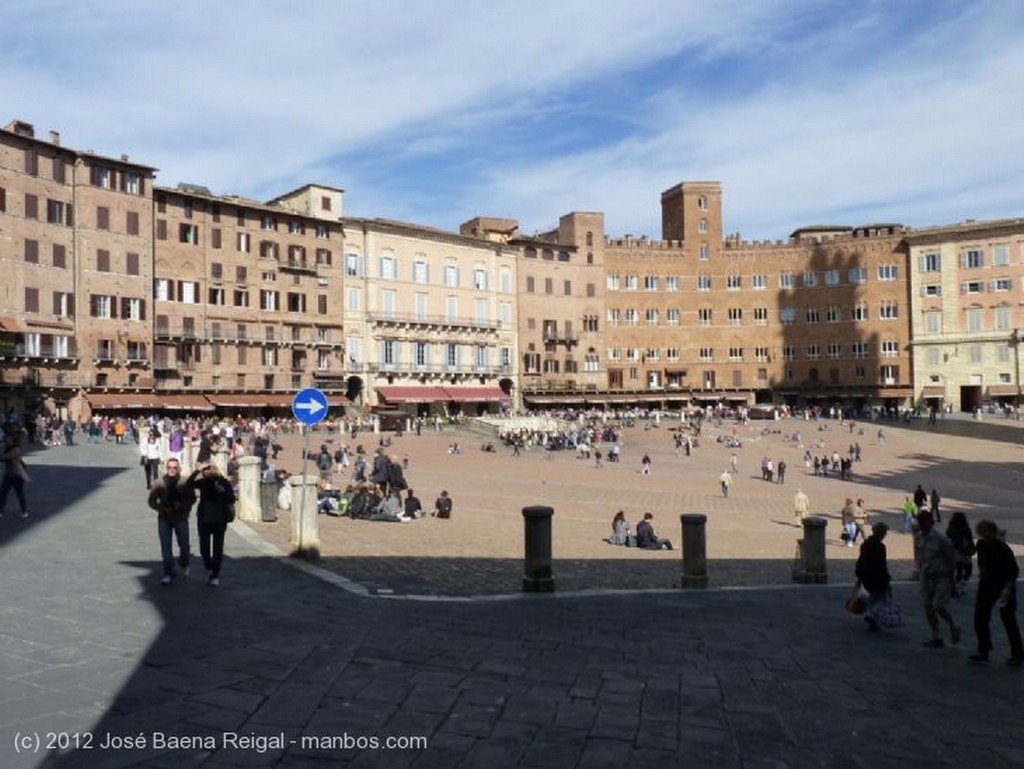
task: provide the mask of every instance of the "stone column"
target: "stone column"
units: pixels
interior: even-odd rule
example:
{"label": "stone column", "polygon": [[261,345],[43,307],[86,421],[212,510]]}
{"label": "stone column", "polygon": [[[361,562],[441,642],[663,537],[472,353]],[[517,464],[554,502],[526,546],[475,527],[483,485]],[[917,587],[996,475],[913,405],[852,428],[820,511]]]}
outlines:
{"label": "stone column", "polygon": [[158,439],[160,459],[162,465],[166,465],[167,460],[169,457],[169,433],[161,432]]}
{"label": "stone column", "polygon": [[317,493],[319,478],[314,475],[296,475],[289,478],[292,494],[292,547],[291,556],[312,559],[319,559],[320,551],[317,508],[318,498]]}
{"label": "stone column", "polygon": [[198,450],[198,445],[191,438],[185,437],[183,440],[183,445],[181,461],[181,473],[182,477],[188,477],[193,471],[195,467],[195,457]]}
{"label": "stone column", "polygon": [[703,588],[708,586],[706,551],[706,527],[707,515],[692,513],[680,515],[682,530],[682,556],[683,560],[681,582],[681,588]]}
{"label": "stone column", "polygon": [[239,520],[247,522],[260,522],[262,518],[260,495],[260,461],[258,457],[252,456],[243,456],[238,460],[239,470],[238,497],[236,507],[237,516]]}
{"label": "stone column", "polygon": [[521,509],[524,520],[524,576],[522,586],[523,592],[554,592],[555,586],[552,570],[552,531],[551,526],[554,509],[548,506],[529,506]]}
{"label": "stone column", "polygon": [[227,472],[228,454],[227,450],[222,448],[211,455],[212,464],[217,468],[221,475],[227,477],[228,473]]}
{"label": "stone column", "polygon": [[828,582],[825,546],[827,520],[820,516],[807,516],[803,519],[802,560],[802,569],[797,569],[794,574],[795,581],[807,584],[824,584]]}

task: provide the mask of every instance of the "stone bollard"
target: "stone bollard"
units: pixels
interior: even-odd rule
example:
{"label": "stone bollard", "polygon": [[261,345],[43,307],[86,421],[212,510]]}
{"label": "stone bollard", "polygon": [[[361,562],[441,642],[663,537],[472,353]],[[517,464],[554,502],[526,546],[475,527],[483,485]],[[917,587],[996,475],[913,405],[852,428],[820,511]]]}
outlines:
{"label": "stone bollard", "polygon": [[292,547],[291,556],[309,559],[317,559],[320,555],[320,546],[318,528],[318,514],[317,510],[319,478],[314,475],[294,475],[289,480],[292,492]]}
{"label": "stone bollard", "polygon": [[160,460],[162,466],[166,466],[166,463],[170,455],[169,446],[169,433],[161,432],[158,439],[159,446]]}
{"label": "stone bollard", "polygon": [[796,570],[794,574],[794,580],[806,584],[824,584],[828,583],[825,547],[825,541],[827,520],[819,516],[807,516],[803,519],[802,560],[802,568]]}
{"label": "stone bollard", "polygon": [[185,437],[183,441],[182,457],[180,461],[182,477],[188,477],[193,472],[196,463],[195,458],[198,451],[197,443],[190,438]]}
{"label": "stone bollard", "polygon": [[237,516],[239,520],[247,522],[260,522],[262,518],[262,513],[260,495],[260,458],[253,456],[242,456],[238,461],[238,497],[236,505]]}
{"label": "stone bollard", "polygon": [[555,585],[552,573],[552,536],[551,521],[554,511],[550,506],[529,506],[521,509],[524,520],[524,576],[522,586],[522,592],[554,592]]}
{"label": "stone bollard", "polygon": [[221,449],[211,454],[211,463],[217,468],[219,473],[225,477],[228,476],[227,468],[228,460],[228,453],[226,449]]}
{"label": "stone bollard", "polygon": [[691,513],[680,515],[682,530],[682,556],[683,560],[681,582],[680,586],[684,588],[703,588],[708,586],[706,551],[706,527],[707,515]]}

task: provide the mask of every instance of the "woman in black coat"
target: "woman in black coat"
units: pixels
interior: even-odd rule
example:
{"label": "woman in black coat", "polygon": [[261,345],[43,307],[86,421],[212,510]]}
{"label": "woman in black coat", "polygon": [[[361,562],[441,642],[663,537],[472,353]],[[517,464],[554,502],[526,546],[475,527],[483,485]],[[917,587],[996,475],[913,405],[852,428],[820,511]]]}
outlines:
{"label": "woman in black coat", "polygon": [[234,519],[235,494],[229,481],[221,475],[214,465],[207,463],[198,467],[191,479],[199,493],[199,500],[197,510],[197,527],[201,554],[208,576],[208,585],[218,587],[227,524]]}
{"label": "woman in black coat", "polygon": [[1014,553],[1005,541],[1001,540],[999,529],[993,521],[983,520],[977,524],[975,530],[979,538],[976,546],[979,570],[979,582],[976,597],[974,621],[979,651],[969,657],[973,662],[987,663],[992,646],[992,640],[989,625],[993,608],[998,606],[999,614],[1007,635],[1011,653],[1007,663],[1016,667],[1024,664],[1024,647],[1016,617],[1016,581],[1019,575],[1019,568]]}

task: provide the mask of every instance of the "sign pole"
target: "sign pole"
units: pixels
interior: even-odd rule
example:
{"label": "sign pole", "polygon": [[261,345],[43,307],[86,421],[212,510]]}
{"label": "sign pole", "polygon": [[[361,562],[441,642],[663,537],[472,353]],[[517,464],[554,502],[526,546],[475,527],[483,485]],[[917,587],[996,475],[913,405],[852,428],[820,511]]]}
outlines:
{"label": "sign pole", "polygon": [[[297,510],[299,514],[305,514],[305,500],[307,484],[305,481],[307,473],[308,453],[310,425],[303,424],[301,427],[303,434],[303,454],[302,469],[301,473],[303,481],[300,494],[300,503]],[[301,552],[305,547],[306,543],[302,541],[302,530],[300,526],[299,532],[300,534],[300,540],[297,545]],[[297,513],[294,509],[293,515]]]}
{"label": "sign pole", "polygon": [[[325,394],[315,388],[306,388],[297,393],[293,399],[292,408],[293,414],[301,426],[303,436],[301,489],[298,508],[293,511],[293,519],[295,526],[295,554],[307,557],[317,557],[319,549],[319,538],[317,528],[317,510],[315,504],[312,511],[306,510],[306,495],[307,475],[310,431],[312,426],[325,418],[328,411],[328,402]],[[311,513],[313,520],[308,520]]]}

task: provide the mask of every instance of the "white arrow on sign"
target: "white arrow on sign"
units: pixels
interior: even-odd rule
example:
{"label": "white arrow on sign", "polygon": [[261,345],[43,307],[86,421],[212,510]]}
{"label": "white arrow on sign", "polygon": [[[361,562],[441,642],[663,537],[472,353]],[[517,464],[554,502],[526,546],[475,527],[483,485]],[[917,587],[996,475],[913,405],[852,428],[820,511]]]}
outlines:
{"label": "white arrow on sign", "polygon": [[314,400],[303,402],[299,402],[295,404],[295,409],[302,410],[309,412],[310,415],[315,415],[326,407],[324,403]]}

